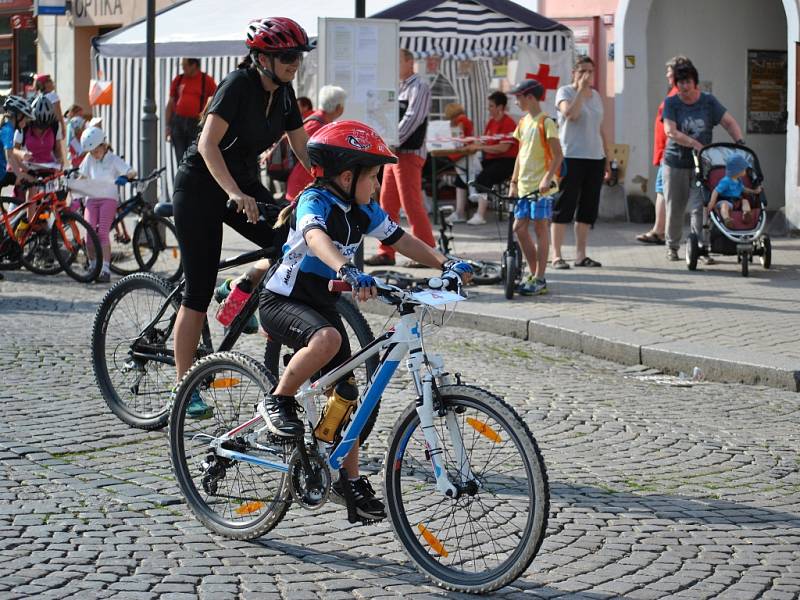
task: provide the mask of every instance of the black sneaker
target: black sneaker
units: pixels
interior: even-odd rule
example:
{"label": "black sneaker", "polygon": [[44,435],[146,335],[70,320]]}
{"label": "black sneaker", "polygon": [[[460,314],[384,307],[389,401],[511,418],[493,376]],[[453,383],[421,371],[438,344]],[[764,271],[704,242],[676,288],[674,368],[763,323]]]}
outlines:
{"label": "black sneaker", "polygon": [[258,404],[257,411],[264,419],[268,428],[273,434],[284,437],[295,437],[302,436],[304,432],[304,425],[297,415],[297,411],[299,406],[293,396],[269,395]]}
{"label": "black sneaker", "polygon": [[332,484],[331,491],[331,498],[334,502],[345,506],[347,505],[345,483],[350,485],[349,491],[353,501],[356,514],[359,519],[369,521],[379,521],[386,518],[385,508],[383,503],[375,497],[375,492],[366,476],[361,475],[358,479],[345,481],[340,478]]}

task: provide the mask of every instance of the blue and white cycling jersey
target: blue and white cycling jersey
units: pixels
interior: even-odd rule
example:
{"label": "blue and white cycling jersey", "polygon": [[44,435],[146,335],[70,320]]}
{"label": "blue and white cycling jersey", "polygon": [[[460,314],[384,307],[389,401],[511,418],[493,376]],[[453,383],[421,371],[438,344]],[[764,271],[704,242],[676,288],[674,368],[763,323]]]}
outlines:
{"label": "blue and white cycling jersey", "polygon": [[304,234],[313,229],[321,229],[328,234],[339,251],[348,259],[352,259],[365,234],[391,245],[402,237],[403,231],[383,210],[376,201],[372,200],[367,205],[349,204],[342,201],[332,192],[324,188],[312,187],[301,194],[289,234],[283,249],[282,259],[271,272],[266,287],[268,291],[302,301],[311,305],[333,305],[338,295],[328,292],[328,282],[337,277],[336,272],[316,257],[306,244]]}

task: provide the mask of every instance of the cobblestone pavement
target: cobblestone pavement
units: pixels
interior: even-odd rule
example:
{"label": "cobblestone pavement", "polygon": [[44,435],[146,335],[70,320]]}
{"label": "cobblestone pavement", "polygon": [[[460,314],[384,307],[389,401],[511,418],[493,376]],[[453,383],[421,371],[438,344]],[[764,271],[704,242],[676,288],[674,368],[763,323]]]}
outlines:
{"label": "cobblestone pavement", "polygon": [[[450,328],[440,332],[435,345],[464,377],[506,397],[526,419],[540,444],[550,473],[552,503],[548,535],[531,568],[513,585],[498,592],[497,597],[646,598],[797,598],[800,593],[800,465],[798,455],[799,395],[763,387],[703,383],[688,387],[672,386],[673,380],[569,352],[489,334]],[[167,457],[165,433],[131,430],[110,414],[94,384],[87,343],[95,307],[107,286],[79,286],[62,275],[49,278],[11,271],[0,289],[0,597],[147,598],[390,598],[459,597],[430,586],[407,561],[387,524],[353,528],[335,505],[310,514],[293,507],[276,530],[257,542],[235,542],[211,534],[193,518],[178,495]],[[362,457],[366,471],[377,472],[394,418],[411,398],[394,387],[387,395],[372,443]],[[256,357],[260,352],[259,336],[250,336],[239,348]],[[384,320],[370,319],[375,330]]]}
{"label": "cobblestone pavement", "polygon": [[[613,339],[621,332],[631,332],[661,340],[693,343],[697,348],[740,350],[744,357],[755,357],[762,364],[777,364],[787,359],[800,369],[800,313],[797,309],[800,290],[800,238],[773,238],[773,267],[765,271],[756,256],[748,278],[742,278],[735,256],[717,256],[718,265],[700,266],[696,272],[688,271],[680,249],[681,262],[666,261],[664,246],[645,245],[634,241],[634,236],[647,230],[645,225],[600,222],[590,234],[589,255],[604,264],[600,269],[575,268],[547,271],[549,295],[506,301],[499,285],[474,288],[474,300],[467,310],[483,314],[530,319],[558,316],[577,319],[607,328],[608,336]],[[491,222],[481,227],[455,225],[455,249],[458,254],[499,261],[505,244],[505,228]],[[565,260],[574,261],[574,244],[570,230],[563,249]],[[367,256],[372,254],[375,242],[367,240]]]}

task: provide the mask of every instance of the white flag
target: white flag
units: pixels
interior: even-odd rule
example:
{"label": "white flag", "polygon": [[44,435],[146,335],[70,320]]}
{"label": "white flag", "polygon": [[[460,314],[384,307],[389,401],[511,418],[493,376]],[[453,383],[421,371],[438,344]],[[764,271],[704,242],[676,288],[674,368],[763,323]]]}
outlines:
{"label": "white flag", "polygon": [[561,52],[547,52],[528,45],[521,45],[517,54],[517,60],[509,62],[508,80],[513,87],[524,79],[538,79],[545,88],[546,92],[542,107],[545,112],[554,117],[556,116],[555,99],[558,88],[571,83],[572,59],[572,50]]}

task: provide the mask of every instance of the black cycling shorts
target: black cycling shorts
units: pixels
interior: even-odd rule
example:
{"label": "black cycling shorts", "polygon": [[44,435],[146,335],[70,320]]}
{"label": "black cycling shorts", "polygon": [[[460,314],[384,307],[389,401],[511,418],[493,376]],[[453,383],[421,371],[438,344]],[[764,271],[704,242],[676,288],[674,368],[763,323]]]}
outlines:
{"label": "black cycling shorts", "polygon": [[495,185],[498,185],[510,179],[513,174],[514,166],[516,159],[508,157],[491,159],[484,159],[481,161],[482,169],[475,179],[477,183],[484,187],[491,188]]}
{"label": "black cycling shorts", "polygon": [[[288,233],[288,225],[278,230],[272,228],[278,212],[278,206],[269,220],[253,224],[248,222],[244,214],[227,208],[228,195],[210,175],[186,170],[182,166],[177,172],[173,197],[174,217],[186,283],[182,304],[188,308],[205,313],[210,303],[216,283],[223,238],[223,223],[227,224],[243,236],[262,248],[273,248],[272,256],[279,257]],[[243,192],[255,198],[257,202],[274,204],[273,194],[258,182],[248,185],[240,186]]]}
{"label": "black cycling shorts", "polygon": [[344,362],[351,354],[349,339],[340,315],[334,305],[326,307],[319,306],[313,307],[308,304],[266,290],[261,293],[259,312],[260,321],[262,326],[272,339],[296,350],[307,346],[314,333],[326,327],[333,327],[341,334],[342,342],[337,353],[321,371],[326,372]]}

